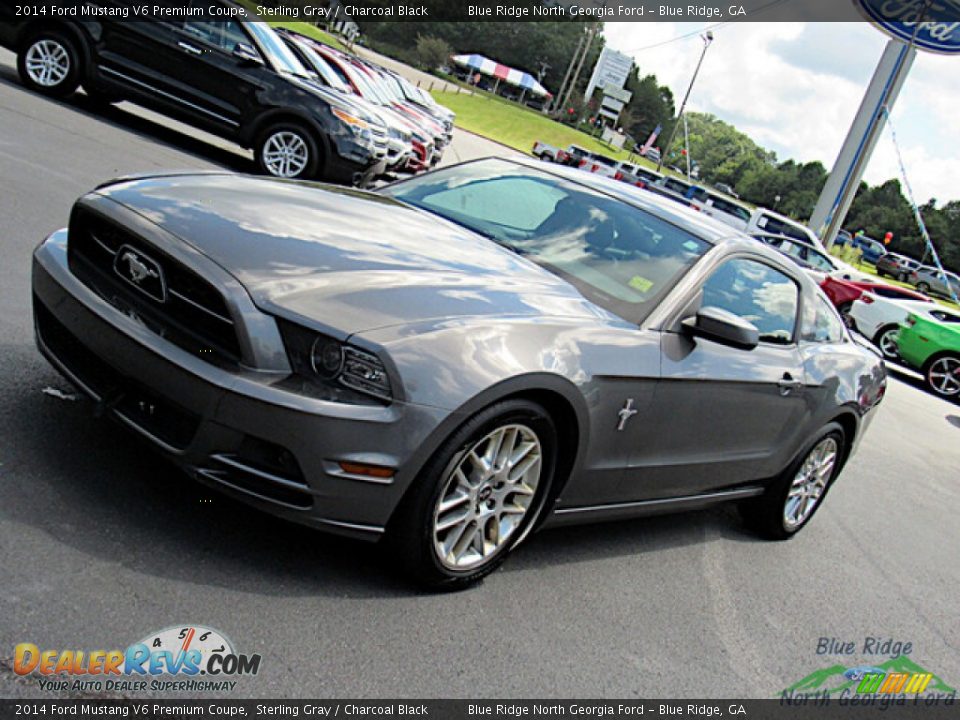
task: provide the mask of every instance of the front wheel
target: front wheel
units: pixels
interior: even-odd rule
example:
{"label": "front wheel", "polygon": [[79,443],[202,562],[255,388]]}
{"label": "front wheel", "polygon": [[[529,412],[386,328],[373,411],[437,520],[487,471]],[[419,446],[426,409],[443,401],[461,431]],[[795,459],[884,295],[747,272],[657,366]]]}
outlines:
{"label": "front wheel", "polygon": [[319,151],[312,134],[300,126],[284,124],[270,127],[259,135],[254,150],[256,162],[262,172],[275,177],[295,179],[305,179],[315,177],[319,166]]}
{"label": "front wheel", "polygon": [[930,290],[930,285],[925,282],[921,282],[916,285],[917,290],[923,294],[929,294]]}
{"label": "front wheel", "polygon": [[928,365],[924,373],[925,381],[929,389],[941,397],[953,399],[960,396],[960,356],[945,355],[934,359]]}
{"label": "front wheel", "polygon": [[746,522],[765,538],[773,540],[788,540],[808,523],[822,503],[823,499],[840,469],[845,443],[843,430],[837,423],[830,423],[822,429],[815,439],[768,488],[764,495],[741,505],[741,512]]}
{"label": "front wheel", "polygon": [[506,400],[483,410],[466,423],[447,440],[417,478],[391,524],[387,540],[402,566],[421,584],[432,589],[455,590],[473,584],[496,569],[525,536],[541,512],[553,479],[558,436],[552,419],[540,405],[526,400]]}
{"label": "front wheel", "polygon": [[886,360],[895,360],[899,359],[899,351],[896,340],[899,329],[898,325],[889,325],[880,329],[876,335],[874,341],[877,346]]}
{"label": "front wheel", "polygon": [[78,88],[80,80],[80,56],[73,41],[67,35],[55,30],[43,30],[26,41],[17,58],[18,74],[25,85],[36,92],[55,97],[64,97],[71,94]]}

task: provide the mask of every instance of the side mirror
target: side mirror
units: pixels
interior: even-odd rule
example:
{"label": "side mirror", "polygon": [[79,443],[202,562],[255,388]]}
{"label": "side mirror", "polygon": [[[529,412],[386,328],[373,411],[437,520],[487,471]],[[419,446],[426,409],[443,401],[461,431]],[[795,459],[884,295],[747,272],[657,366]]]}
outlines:
{"label": "side mirror", "polygon": [[750,350],[756,347],[759,342],[759,331],[753,324],[730,312],[716,307],[702,307],[695,315],[683,320],[681,324],[684,332],[695,337],[699,337],[719,343],[741,349]]}
{"label": "side mirror", "polygon": [[237,43],[234,47],[232,55],[245,65],[264,65],[263,61],[258,52],[250,45],[246,43]]}

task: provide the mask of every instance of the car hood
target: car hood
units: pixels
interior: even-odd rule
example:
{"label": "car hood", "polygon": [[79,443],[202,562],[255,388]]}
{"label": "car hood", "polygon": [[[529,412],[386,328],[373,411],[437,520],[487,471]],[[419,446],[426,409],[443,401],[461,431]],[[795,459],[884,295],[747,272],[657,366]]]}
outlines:
{"label": "car hood", "polygon": [[586,299],[569,283],[487,239],[385,196],[347,188],[226,174],[159,176],[100,187],[97,192],[141,214],[216,262],[243,284],[259,309],[313,325],[341,337],[371,329],[444,318],[472,316],[533,316],[615,318]]}

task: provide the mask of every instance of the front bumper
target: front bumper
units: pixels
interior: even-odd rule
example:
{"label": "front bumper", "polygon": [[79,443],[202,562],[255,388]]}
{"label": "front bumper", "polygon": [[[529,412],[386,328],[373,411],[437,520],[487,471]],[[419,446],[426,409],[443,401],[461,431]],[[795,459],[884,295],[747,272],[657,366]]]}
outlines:
{"label": "front bumper", "polygon": [[[218,367],[167,341],[98,295],[72,275],[67,263],[67,231],[56,232],[35,251],[33,265],[34,319],[38,348],[54,367],[99,405],[99,410],[141,435],[195,478],[242,501],[276,515],[325,530],[376,541],[423,461],[422,454],[431,434],[449,412],[396,401],[390,405],[354,405],[314,399],[277,387],[284,373]],[[350,475],[340,468],[340,461],[397,468],[394,476],[386,480]]]}

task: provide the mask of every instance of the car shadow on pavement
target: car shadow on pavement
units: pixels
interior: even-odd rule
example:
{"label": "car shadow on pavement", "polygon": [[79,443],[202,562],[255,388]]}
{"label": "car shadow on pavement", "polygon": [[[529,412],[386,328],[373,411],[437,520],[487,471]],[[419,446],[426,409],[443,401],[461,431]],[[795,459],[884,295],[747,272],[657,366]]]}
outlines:
{"label": "car shadow on pavement", "polygon": [[85,115],[120,130],[125,130],[148,140],[160,143],[174,150],[190,154],[235,172],[256,173],[256,166],[251,158],[242,154],[243,150],[237,146],[236,153],[198,138],[112,105],[96,102],[80,91],[66,98],[52,98],[30,91],[21,84],[14,68],[0,66],[0,81],[15,87],[21,92],[30,93],[36,98],[52,103],[68,107]]}

